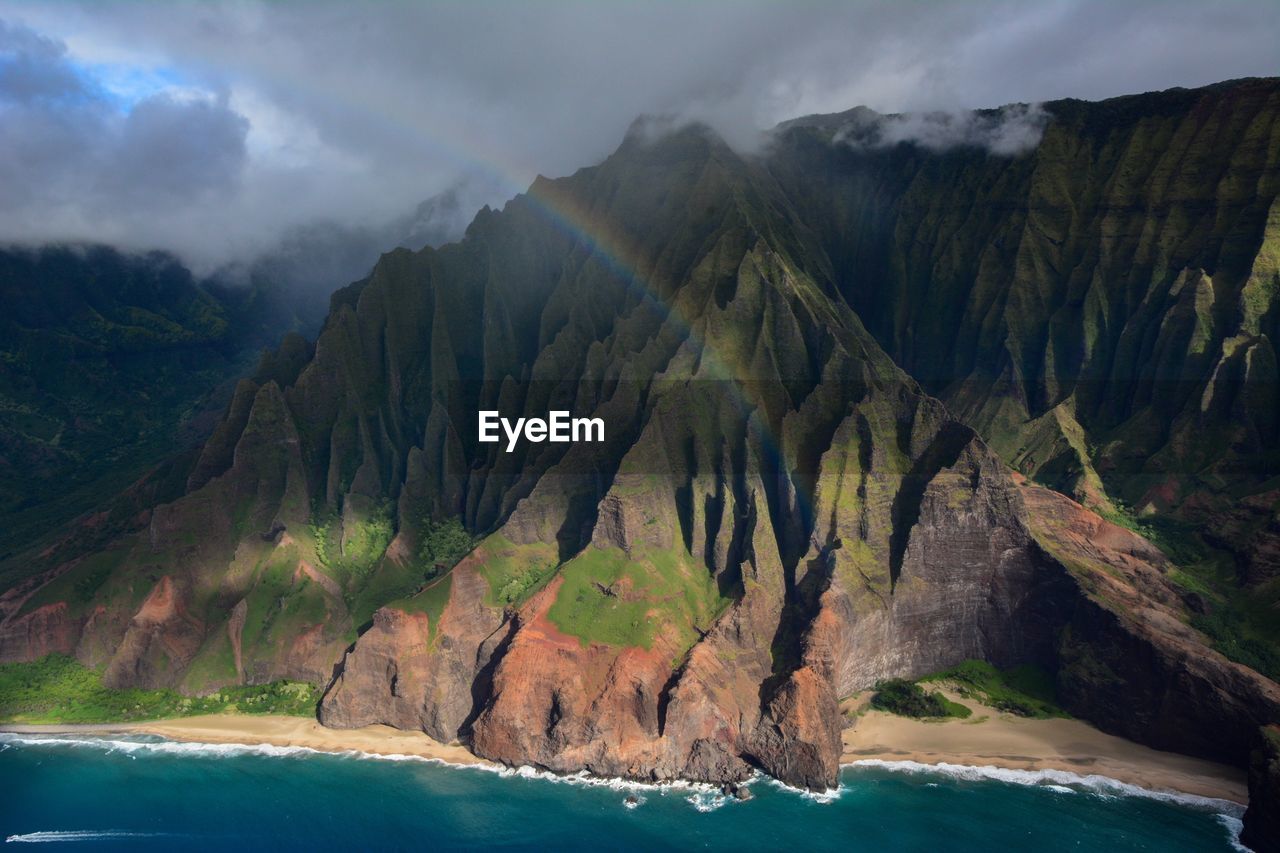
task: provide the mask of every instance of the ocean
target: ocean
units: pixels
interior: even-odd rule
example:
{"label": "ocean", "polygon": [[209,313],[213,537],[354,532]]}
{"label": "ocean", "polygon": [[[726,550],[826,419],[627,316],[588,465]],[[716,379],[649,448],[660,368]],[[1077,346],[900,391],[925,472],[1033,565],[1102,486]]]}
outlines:
{"label": "ocean", "polygon": [[577,778],[564,779],[533,772],[454,767],[419,759],[323,754],[300,748],[193,745],[145,737],[36,736],[0,734],[0,837],[10,844],[45,843],[80,849],[161,850],[258,850],[483,849],[624,850],[681,849],[865,851],[916,850],[1154,851],[1235,849],[1242,807],[1213,799],[1153,794],[1100,777],[956,767],[929,768],[907,762],[862,764],[845,768],[839,792],[818,798],[759,778],[751,784],[754,800],[728,801],[706,786],[646,786]]}

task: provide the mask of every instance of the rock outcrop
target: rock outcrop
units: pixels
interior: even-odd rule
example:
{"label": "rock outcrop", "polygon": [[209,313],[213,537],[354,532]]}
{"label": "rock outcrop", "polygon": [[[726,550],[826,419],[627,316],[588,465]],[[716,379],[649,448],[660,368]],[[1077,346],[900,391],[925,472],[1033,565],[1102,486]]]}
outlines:
{"label": "rock outcrop", "polygon": [[1252,755],[1249,770],[1249,808],[1245,815],[1241,842],[1259,853],[1272,853],[1280,849],[1280,726],[1271,725],[1261,730],[1260,741]]}
{"label": "rock outcrop", "polygon": [[1046,554],[1066,567],[1080,591],[1069,611],[1059,614],[1057,679],[1058,695],[1069,710],[1107,730],[1152,746],[1244,766],[1253,747],[1258,727],[1280,719],[1280,684],[1206,647],[1204,636],[1187,624],[1187,609],[1182,595],[1169,577],[1173,568],[1164,554],[1136,534],[1108,522],[1057,492],[1030,485],[1023,488],[1033,535]]}

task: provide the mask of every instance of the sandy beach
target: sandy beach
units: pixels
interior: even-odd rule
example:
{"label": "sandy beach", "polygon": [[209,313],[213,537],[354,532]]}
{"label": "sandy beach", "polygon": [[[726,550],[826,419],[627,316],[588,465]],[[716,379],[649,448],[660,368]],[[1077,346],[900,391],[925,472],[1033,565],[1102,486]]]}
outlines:
{"label": "sandy beach", "polygon": [[[1229,766],[1152,749],[1101,732],[1076,719],[1031,720],[1008,715],[966,700],[976,713],[969,720],[919,721],[865,709],[843,733],[843,764],[865,759],[984,766],[1025,770],[1058,769],[1084,775],[1097,774],[1149,789],[1180,792],[1247,803],[1245,773]],[[424,734],[377,725],[353,730],[326,729],[313,719],[283,716],[209,715],[132,724],[84,725],[0,725],[0,731],[52,734],[152,734],[177,741],[216,744],[264,744],[305,747],[328,752],[356,751],[381,755],[411,755],[458,764],[488,764],[461,746],[441,744]]]}
{"label": "sandy beach", "polygon": [[975,714],[967,720],[921,721],[865,709],[852,727],[844,730],[842,764],[867,759],[937,764],[941,763],[1023,770],[1063,770],[1082,775],[1096,774],[1152,790],[1171,791],[1246,803],[1248,799],[1245,771],[1217,763],[1153,749],[1102,732],[1082,721],[1071,719],[1029,719],[1006,714],[964,698]]}
{"label": "sandy beach", "polygon": [[304,747],[327,752],[357,751],[377,755],[409,755],[440,760],[455,764],[489,764],[461,746],[443,744],[420,732],[410,732],[379,725],[347,730],[325,728],[313,719],[293,716],[217,714],[130,724],[70,725],[0,725],[0,731],[40,734],[112,734],[150,734],[181,742],[220,744],[266,744],[285,747]]}

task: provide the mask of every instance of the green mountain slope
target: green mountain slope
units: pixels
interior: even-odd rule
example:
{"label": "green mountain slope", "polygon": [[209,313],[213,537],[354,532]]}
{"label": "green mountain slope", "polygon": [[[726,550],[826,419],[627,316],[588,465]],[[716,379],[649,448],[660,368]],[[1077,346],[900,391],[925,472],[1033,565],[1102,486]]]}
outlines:
{"label": "green mountain slope", "polygon": [[1274,345],[1280,319],[1279,219],[1280,89],[1274,80],[1248,80],[1211,87],[1120,98],[1096,104],[1063,100],[1044,106],[1051,119],[1037,148],[1014,158],[961,147],[937,156],[909,144],[872,151],[834,142],[844,125],[828,117],[794,123],[780,138],[771,168],[819,230],[842,293],[894,360],[982,433],[1011,465],[1104,511],[1128,505],[1144,516],[1171,516],[1195,524],[1237,555],[1250,583],[1263,582],[1280,572],[1276,517],[1280,413]]}
{"label": "green mountain slope", "polygon": [[[1134,533],[1014,473],[1008,463],[1113,513],[1110,497],[1148,469],[1115,461],[1159,456],[1180,433],[1139,431],[1177,401],[1142,394],[1150,352],[1169,353],[1170,372],[1219,371],[1215,345],[1253,329],[1255,350],[1274,317],[1239,275],[1267,268],[1266,213],[1275,197],[1275,81],[1248,81],[1193,93],[1166,93],[1101,104],[1051,103],[1043,141],[1021,156],[969,148],[849,147],[840,116],[789,123],[766,154],[744,157],[700,126],[653,138],[638,127],[605,162],[554,182],[542,179],[500,211],[482,210],[458,244],[385,254],[369,277],[336,293],[314,349],[294,340],[240,386],[199,457],[171,467],[185,493],[139,509],[105,548],[74,536],[22,560],[30,579],[0,596],[0,660],[31,659],[58,651],[104,671],[106,684],[208,692],[224,685],[294,679],[326,686],[319,716],[327,726],[385,723],[424,731],[507,763],[653,779],[743,780],[756,768],[819,791],[835,782],[840,750],[838,699],[890,677],[916,677],[974,659],[1045,668],[1069,711],[1148,744],[1243,763],[1262,724],[1280,715],[1280,685],[1212,650],[1195,620],[1224,610],[1179,582],[1185,568]],[[477,440],[477,409],[515,418],[560,409],[605,420],[604,442],[519,444],[513,452]],[[1165,182],[1130,176],[1124,150],[1185,151]],[[1231,400],[1275,407],[1257,355],[1245,359]],[[1219,115],[1221,145],[1178,147],[1179,129]],[[1196,306],[1206,276],[1248,309]],[[1230,441],[1210,456],[1265,465],[1266,450]],[[1223,415],[1216,426],[1257,431],[1259,422]]]}
{"label": "green mountain slope", "polygon": [[197,282],[185,267],[166,255],[129,256],[101,247],[6,251],[0,254],[0,363],[0,512],[5,520],[0,538],[0,560],[128,486],[177,450],[201,441],[227,402],[219,386],[253,366],[257,348],[276,341],[288,322],[282,306],[266,305],[261,293],[218,290]]}

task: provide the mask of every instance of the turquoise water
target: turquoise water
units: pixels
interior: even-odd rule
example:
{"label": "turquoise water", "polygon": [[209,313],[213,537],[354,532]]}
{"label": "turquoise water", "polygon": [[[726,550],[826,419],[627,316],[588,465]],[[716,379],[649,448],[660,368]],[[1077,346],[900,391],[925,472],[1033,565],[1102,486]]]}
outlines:
{"label": "turquoise water", "polygon": [[[153,739],[40,738],[0,734],[0,836],[10,843],[43,842],[78,848],[163,850],[548,848],[553,849],[778,849],[850,851],[933,850],[1232,850],[1240,809],[1216,801],[1166,800],[1134,795],[1105,779],[1006,772],[997,780],[957,768],[950,772],[873,766],[846,768],[838,796],[819,801],[760,779],[751,785],[756,799],[743,803],[722,801],[708,789],[610,786],[548,780],[539,776],[450,767],[422,761],[318,754],[303,750],[177,744]],[[628,808],[628,795],[641,802]]]}

